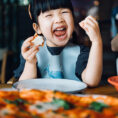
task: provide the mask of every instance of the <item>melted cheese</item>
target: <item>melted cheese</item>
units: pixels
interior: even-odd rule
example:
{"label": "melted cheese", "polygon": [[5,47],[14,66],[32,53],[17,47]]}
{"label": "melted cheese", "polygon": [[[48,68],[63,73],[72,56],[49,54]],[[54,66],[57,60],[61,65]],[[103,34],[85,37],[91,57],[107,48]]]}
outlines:
{"label": "melted cheese", "polygon": [[32,105],[31,105],[29,109],[32,111],[33,110],[37,111],[38,113],[42,113],[48,110],[56,110],[61,106],[55,105],[57,104],[47,103],[37,102],[36,104]]}

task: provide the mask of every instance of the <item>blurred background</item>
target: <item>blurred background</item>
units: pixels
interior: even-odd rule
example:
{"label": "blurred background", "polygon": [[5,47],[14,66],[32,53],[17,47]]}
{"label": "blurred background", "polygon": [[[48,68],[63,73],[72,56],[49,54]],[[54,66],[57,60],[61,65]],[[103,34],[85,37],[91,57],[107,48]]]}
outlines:
{"label": "blurred background", "polygon": [[[28,10],[27,12],[29,0],[0,0],[0,79],[1,83],[6,82],[12,77],[13,77],[13,70],[17,68],[19,64],[19,59],[22,42],[28,37],[34,34],[34,33],[30,19],[28,15]],[[115,37],[117,33],[118,23],[118,0],[72,0],[72,1],[74,8],[74,12],[77,18],[81,20],[85,18],[86,16],[91,15],[95,17],[99,23],[101,33],[103,42],[103,74],[101,83],[106,84],[107,82],[107,78],[110,76],[116,75],[117,74],[116,61],[117,56],[117,52],[113,52],[111,49],[111,40]]]}

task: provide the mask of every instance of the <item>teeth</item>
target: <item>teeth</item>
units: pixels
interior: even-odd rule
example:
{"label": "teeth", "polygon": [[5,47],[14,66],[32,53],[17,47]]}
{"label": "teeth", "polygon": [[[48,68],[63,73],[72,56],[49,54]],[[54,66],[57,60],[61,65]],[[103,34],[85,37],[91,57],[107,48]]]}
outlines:
{"label": "teeth", "polygon": [[55,29],[58,31],[64,30],[66,28],[58,28],[60,29]]}

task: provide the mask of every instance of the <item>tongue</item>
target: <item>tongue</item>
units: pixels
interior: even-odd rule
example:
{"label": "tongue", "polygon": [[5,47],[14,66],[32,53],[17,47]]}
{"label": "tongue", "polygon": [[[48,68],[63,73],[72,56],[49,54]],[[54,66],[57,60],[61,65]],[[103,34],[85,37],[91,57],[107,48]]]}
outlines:
{"label": "tongue", "polygon": [[57,36],[61,36],[65,34],[67,32],[64,30],[62,31],[56,31],[53,33]]}

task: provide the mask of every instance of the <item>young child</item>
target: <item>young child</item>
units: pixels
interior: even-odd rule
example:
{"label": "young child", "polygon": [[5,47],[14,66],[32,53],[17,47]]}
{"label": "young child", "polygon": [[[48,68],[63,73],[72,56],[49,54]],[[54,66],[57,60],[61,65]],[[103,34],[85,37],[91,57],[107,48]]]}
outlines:
{"label": "young child", "polygon": [[31,46],[31,41],[33,38],[33,36],[25,40],[22,46],[21,51],[21,62],[19,68],[15,71],[15,75],[14,76],[20,80],[23,80],[37,78],[64,78],[76,80],[81,80],[87,84],[88,86],[93,87],[98,85],[100,81],[102,72],[102,42],[98,24],[95,19],[91,16],[89,16],[79,23],[80,27],[84,29],[86,33],[89,37],[92,44],[89,53],[89,48],[82,45],[77,45],[70,43],[70,39],[73,39],[73,34],[75,26],[74,19],[74,15],[71,1],[69,0],[31,0],[29,10],[29,14],[31,18],[33,23],[33,27],[36,33],[43,36],[45,38],[45,42],[43,47],[35,46]]}

